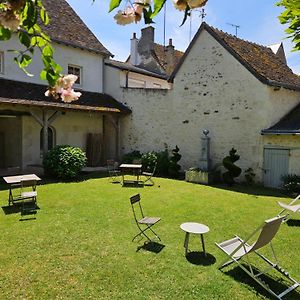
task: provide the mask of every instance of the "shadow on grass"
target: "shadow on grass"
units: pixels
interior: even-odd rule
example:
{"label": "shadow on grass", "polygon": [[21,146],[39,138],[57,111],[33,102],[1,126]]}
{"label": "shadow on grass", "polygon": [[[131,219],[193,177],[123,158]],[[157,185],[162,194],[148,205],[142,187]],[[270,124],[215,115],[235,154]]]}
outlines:
{"label": "shadow on grass", "polygon": [[292,227],[297,226],[295,227],[300,227],[300,220],[294,219],[290,219],[286,221],[286,223],[287,225]]}
{"label": "shadow on grass", "polygon": [[[237,265],[235,268],[230,270],[222,273],[231,276],[235,280],[239,282],[247,285],[255,290],[257,294],[262,295],[268,299],[275,299],[275,297],[271,295],[268,291],[258,284],[254,279],[249,276],[240,268]],[[270,289],[277,294],[279,294],[288,288],[292,283],[283,277],[274,277],[268,274],[265,274],[258,277],[262,280],[268,285]],[[288,296],[284,299],[300,299],[300,294],[295,289],[287,294]],[[257,268],[253,267],[254,274],[261,272]],[[243,266],[249,270],[249,268],[245,265]]]}
{"label": "shadow on grass", "polygon": [[279,197],[283,197],[290,198],[280,190],[278,189],[269,188],[258,185],[254,185],[240,184],[236,184],[232,186],[229,186],[225,184],[216,184],[211,186],[215,188],[219,189],[231,191],[241,193],[257,196],[264,196]]}
{"label": "shadow on grass", "polygon": [[147,251],[152,252],[157,254],[161,252],[164,249],[165,245],[152,241],[148,242],[146,242],[141,246],[137,247],[136,253],[137,252],[141,250],[141,249]]}
{"label": "shadow on grass", "polygon": [[144,186],[143,182],[129,181],[125,181],[127,182],[123,182],[122,187],[129,187],[140,188],[144,188]]}
{"label": "shadow on grass", "polygon": [[[2,206],[2,209],[5,215],[7,215],[19,213],[22,211],[22,204],[20,203],[18,204],[7,206]],[[40,208],[37,204],[35,207],[35,210],[41,209]]]}
{"label": "shadow on grass", "polygon": [[191,251],[186,255],[186,259],[191,263],[195,265],[198,265],[207,266],[215,264],[216,260],[216,258],[212,255],[208,253],[206,253],[206,257],[204,253],[205,252],[195,251]]}

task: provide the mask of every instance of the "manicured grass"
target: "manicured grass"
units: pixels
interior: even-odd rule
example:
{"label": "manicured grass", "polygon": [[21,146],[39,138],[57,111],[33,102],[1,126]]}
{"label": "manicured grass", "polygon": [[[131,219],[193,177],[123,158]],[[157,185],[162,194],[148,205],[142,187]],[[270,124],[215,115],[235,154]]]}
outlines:
{"label": "manicured grass", "polygon": [[[277,200],[289,202],[270,190],[261,188],[237,187],[233,190],[199,185],[166,179],[155,178],[156,186],[140,188],[122,187],[118,184],[109,183],[108,178],[95,178],[75,183],[52,183],[38,186],[38,204],[40,208],[36,216],[36,220],[20,221],[20,213],[10,214],[0,213],[0,299],[244,299],[269,299],[270,297],[260,289],[245,275],[232,265],[221,272],[216,267],[225,257],[213,243],[229,239],[235,234],[245,237],[265,219],[275,216],[279,211]],[[161,238],[162,250],[158,253],[142,249],[137,251],[144,241],[130,242],[137,231],[128,197],[136,193],[141,193],[143,207],[147,214],[162,217],[161,222],[155,226]],[[279,261],[296,279],[300,280],[299,237],[300,229],[298,219],[293,227],[283,224],[274,241],[274,245]],[[207,224],[211,231],[205,235],[206,250],[209,254],[207,259],[197,257],[186,259],[183,246],[184,234],[179,225],[187,220]],[[191,236],[190,247],[192,251],[202,251],[199,236]],[[7,190],[0,190],[1,206],[7,206]],[[300,299],[300,290],[289,295],[286,299]]]}

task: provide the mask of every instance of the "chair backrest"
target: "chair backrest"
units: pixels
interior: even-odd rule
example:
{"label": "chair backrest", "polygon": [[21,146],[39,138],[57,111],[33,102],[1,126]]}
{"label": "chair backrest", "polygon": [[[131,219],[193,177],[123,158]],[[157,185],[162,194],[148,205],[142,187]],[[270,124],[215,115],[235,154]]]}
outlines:
{"label": "chair backrest", "polygon": [[31,180],[21,180],[21,188],[32,187],[33,190],[36,190],[36,186],[37,182],[36,180],[29,179]]}
{"label": "chair backrest", "polygon": [[133,159],[132,163],[135,164],[141,164],[142,162],[142,160],[140,159]]}
{"label": "chair backrest", "polygon": [[266,220],[262,226],[262,228],[259,236],[257,240],[252,246],[250,251],[258,250],[259,249],[270,243],[278,231],[282,222],[283,217],[277,217],[270,219]]}
{"label": "chair backrest", "polygon": [[300,193],[298,196],[289,203],[289,205],[293,205],[300,197]]}
{"label": "chair backrest", "polygon": [[112,159],[108,159],[107,162],[107,167],[108,171],[112,171],[116,169],[117,163],[116,161]]}
{"label": "chair backrest", "polygon": [[141,199],[140,194],[137,194],[135,195],[131,197],[130,196],[130,201],[132,208],[134,216],[136,222],[138,222],[137,214],[135,210],[136,203],[137,204],[139,205],[140,213],[143,219],[144,215],[140,201]]}

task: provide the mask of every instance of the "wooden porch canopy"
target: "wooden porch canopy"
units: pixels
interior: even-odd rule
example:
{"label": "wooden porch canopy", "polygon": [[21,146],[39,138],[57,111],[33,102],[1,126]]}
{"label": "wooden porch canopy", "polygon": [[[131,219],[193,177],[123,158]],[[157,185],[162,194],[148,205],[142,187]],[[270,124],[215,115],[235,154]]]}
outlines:
{"label": "wooden porch canopy", "polygon": [[[9,80],[0,78],[0,111],[1,109],[1,104],[7,104],[15,106],[19,106],[28,108],[29,114],[40,124],[43,129],[43,153],[45,154],[48,149],[48,128],[55,119],[62,114],[62,112],[67,110],[87,112],[105,113],[109,115],[115,115],[115,117],[110,119],[117,131],[117,138],[119,141],[119,130],[120,132],[119,116],[131,113],[130,109],[109,95],[101,93],[90,92],[81,90],[82,95],[79,100],[69,103],[65,103],[60,100],[56,100],[45,96],[47,86],[36,84]],[[35,108],[34,107],[42,109],[42,118],[37,115],[31,108]],[[50,116],[49,111],[53,111]]]}

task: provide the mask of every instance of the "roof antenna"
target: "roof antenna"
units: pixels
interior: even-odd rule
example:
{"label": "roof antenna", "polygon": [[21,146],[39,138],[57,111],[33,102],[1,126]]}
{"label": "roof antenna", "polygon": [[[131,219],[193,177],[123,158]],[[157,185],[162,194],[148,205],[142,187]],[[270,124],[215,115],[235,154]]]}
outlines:
{"label": "roof antenna", "polygon": [[205,16],[206,17],[205,9],[203,8],[202,7],[200,14],[201,19],[201,23],[205,22],[204,21]]}
{"label": "roof antenna", "polygon": [[200,12],[201,22],[202,24],[204,21],[204,19],[206,15],[204,8],[202,8],[201,11],[200,11],[196,9],[190,11],[190,21],[189,36],[189,42],[191,42],[192,28],[192,12],[195,11]]}
{"label": "roof antenna", "polygon": [[242,26],[230,23],[226,23],[229,25],[233,27],[235,27],[235,33],[236,31],[235,35],[237,38],[238,34],[238,29]]}

